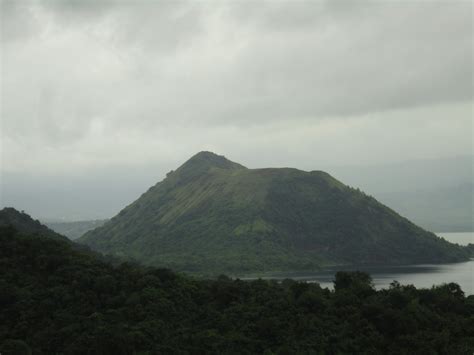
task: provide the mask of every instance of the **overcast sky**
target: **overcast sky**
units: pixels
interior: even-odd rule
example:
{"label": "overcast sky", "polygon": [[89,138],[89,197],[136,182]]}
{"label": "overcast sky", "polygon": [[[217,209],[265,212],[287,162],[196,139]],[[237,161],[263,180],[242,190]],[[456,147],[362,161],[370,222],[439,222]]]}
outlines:
{"label": "overcast sky", "polygon": [[90,177],[142,170],[153,165],[158,177],[199,151],[210,150],[250,167],[289,166],[313,170],[325,165],[379,164],[413,159],[440,158],[472,154],[473,123],[473,3],[469,1],[210,1],[13,1],[1,0],[1,173],[35,177]]}

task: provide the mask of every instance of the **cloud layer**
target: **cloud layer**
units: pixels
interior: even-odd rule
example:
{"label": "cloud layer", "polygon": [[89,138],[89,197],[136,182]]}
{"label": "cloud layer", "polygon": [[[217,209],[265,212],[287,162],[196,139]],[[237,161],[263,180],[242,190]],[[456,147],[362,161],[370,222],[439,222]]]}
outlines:
{"label": "cloud layer", "polygon": [[208,149],[230,156],[250,166],[285,165],[317,169],[319,162],[342,164],[365,163],[466,154],[472,152],[473,53],[472,2],[466,2],[272,1],[231,1],[213,2],[181,1],[2,1],[1,68],[2,170],[32,174],[93,173],[99,168],[153,164],[165,166],[175,165],[199,150]]}

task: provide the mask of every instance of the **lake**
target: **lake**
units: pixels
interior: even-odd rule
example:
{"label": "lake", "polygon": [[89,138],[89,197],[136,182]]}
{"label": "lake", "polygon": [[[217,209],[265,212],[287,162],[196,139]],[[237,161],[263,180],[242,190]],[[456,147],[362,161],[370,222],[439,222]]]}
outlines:
{"label": "lake", "polygon": [[[393,266],[381,267],[359,266],[327,269],[323,271],[307,273],[294,273],[276,274],[268,278],[278,279],[289,278],[311,282],[316,282],[320,283],[322,287],[328,287],[332,288],[333,284],[334,275],[337,271],[346,270],[344,271],[356,270],[365,271],[371,274],[376,288],[387,288],[394,279],[403,284],[412,284],[418,288],[429,288],[433,285],[452,282],[459,284],[466,295],[470,295],[474,294],[474,259],[466,262],[443,264],[415,265]],[[474,243],[474,232],[466,233],[438,233],[436,234],[451,242],[466,245],[469,243]]]}

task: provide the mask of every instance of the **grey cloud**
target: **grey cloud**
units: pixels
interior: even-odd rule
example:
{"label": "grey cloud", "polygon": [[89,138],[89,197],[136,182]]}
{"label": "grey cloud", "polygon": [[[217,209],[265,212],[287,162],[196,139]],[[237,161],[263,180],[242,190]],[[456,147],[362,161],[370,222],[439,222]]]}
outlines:
{"label": "grey cloud", "polygon": [[[317,135],[321,132],[334,135],[338,144],[363,145],[350,132],[360,133],[359,123],[373,134],[369,137],[384,136],[384,124],[409,116],[396,130],[412,129],[422,133],[428,124],[423,115],[432,114],[439,107],[446,107],[446,118],[437,118],[441,138],[454,118],[459,122],[449,139],[453,146],[449,153],[465,152],[469,136],[454,140],[455,133],[469,132],[466,106],[472,104],[472,2],[266,1],[228,1],[216,2],[174,1],[2,1],[2,141],[8,166],[2,166],[3,170],[33,170],[43,166],[60,170],[68,163],[80,171],[94,165],[119,164],[129,165],[183,159],[197,150],[209,149],[224,153],[229,149],[242,158],[257,150],[265,157],[277,151],[280,157],[310,156],[307,150],[323,149],[313,141],[315,136],[326,145],[331,141]],[[443,154],[435,141],[426,139],[426,149],[410,139],[402,154]],[[326,159],[344,159],[344,151],[339,151]],[[298,147],[290,154],[285,140]],[[328,121],[345,134],[327,128]],[[234,147],[243,141],[248,143],[238,151]],[[394,141],[391,156],[394,160],[397,146]],[[419,118],[412,113],[426,108]],[[361,155],[368,146],[356,151]]]}
{"label": "grey cloud", "polygon": [[41,25],[40,24],[35,16],[31,3],[11,0],[2,0],[0,3],[0,15],[1,19],[0,24],[0,35],[3,47],[4,43],[20,40],[27,40],[38,31]]}
{"label": "grey cloud", "polygon": [[51,25],[56,26],[58,32],[72,30],[79,30],[89,33],[92,38],[108,41],[110,45],[116,45],[145,47],[149,50],[161,49],[166,50],[172,50],[187,39],[197,35],[200,31],[201,7],[189,1],[127,1],[105,0],[98,1],[90,0],[34,0],[24,1],[2,0],[2,18],[5,22],[2,41],[7,42],[18,37],[22,38],[31,37],[36,38],[47,31],[51,31]]}
{"label": "grey cloud", "polygon": [[[429,3],[398,5],[371,5],[354,11],[345,11],[342,18],[329,6],[323,6],[319,3],[278,3],[276,11],[272,3],[267,7],[257,4],[258,11],[246,17],[241,14],[237,19],[248,18],[228,26],[226,34],[237,44],[243,43],[241,48],[225,47],[221,50],[232,53],[213,63],[213,68],[193,66],[192,60],[186,61],[185,53],[177,53],[176,58],[185,58],[176,64],[179,87],[169,91],[170,100],[164,100],[172,106],[177,105],[179,113],[167,105],[160,107],[175,118],[182,116],[182,106],[173,103],[173,97],[178,97],[187,103],[193,113],[199,113],[200,119],[222,123],[259,120],[292,119],[333,115],[349,115],[444,102],[464,101],[472,99],[472,18],[468,17],[470,5],[465,3],[450,4],[449,8],[443,3]],[[197,51],[187,54],[200,63],[201,52]],[[316,8],[313,22],[308,20],[312,12],[306,7]],[[232,20],[232,7],[224,13]],[[195,70],[191,76],[182,75],[188,70]],[[287,30],[291,25],[299,31]],[[335,15],[339,21],[330,22]],[[421,23],[423,17],[430,20]],[[439,23],[444,25],[440,32]]]}

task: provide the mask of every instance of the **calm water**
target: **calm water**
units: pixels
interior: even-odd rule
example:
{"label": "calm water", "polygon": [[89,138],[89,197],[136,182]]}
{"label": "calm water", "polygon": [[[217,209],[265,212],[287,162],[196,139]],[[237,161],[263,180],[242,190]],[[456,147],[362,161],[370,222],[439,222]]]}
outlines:
{"label": "calm water", "polygon": [[[474,258],[471,261],[447,264],[394,266],[388,267],[369,267],[367,266],[348,268],[349,267],[329,269],[323,271],[311,273],[294,273],[276,274],[270,278],[280,279],[289,278],[320,283],[322,287],[332,287],[335,272],[342,270],[348,271],[353,270],[365,271],[370,273],[377,289],[388,287],[393,280],[396,280],[402,284],[412,284],[418,288],[429,288],[435,284],[454,282],[460,285],[466,295],[470,295],[474,294]],[[451,242],[466,245],[469,243],[474,243],[474,233],[439,233],[439,235]]]}

